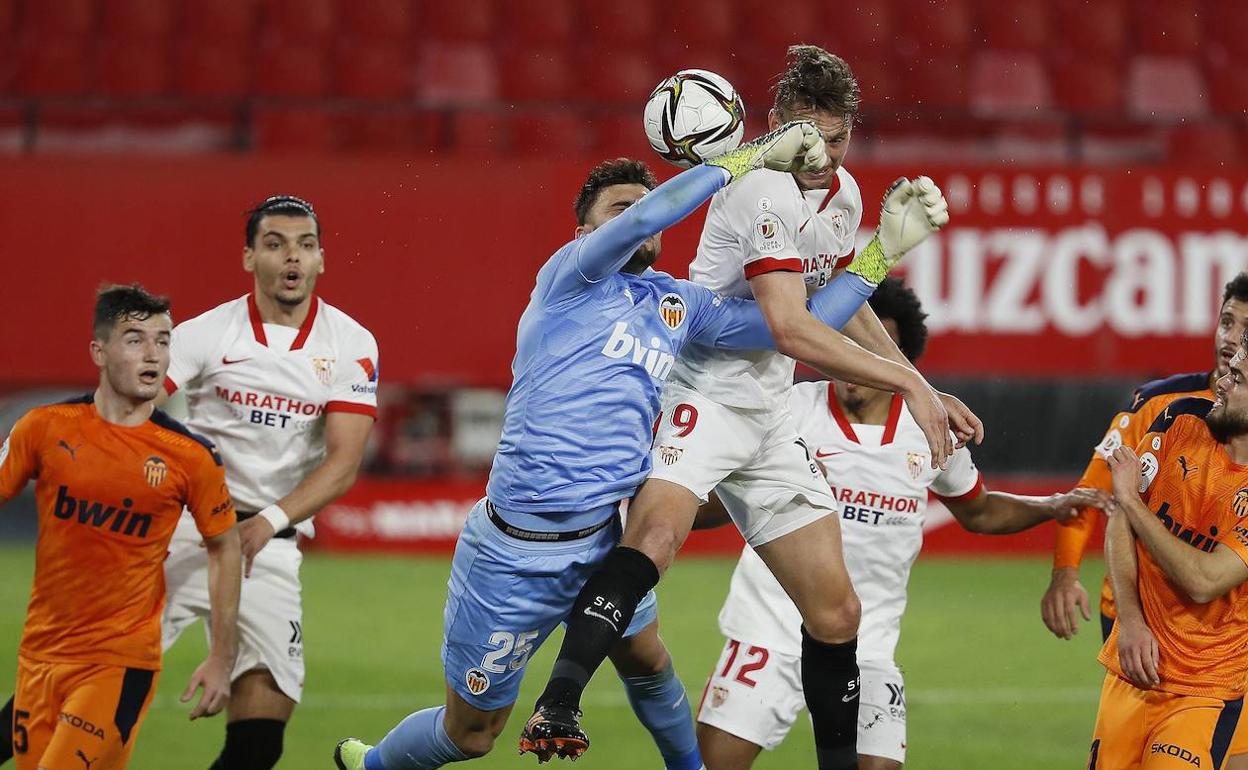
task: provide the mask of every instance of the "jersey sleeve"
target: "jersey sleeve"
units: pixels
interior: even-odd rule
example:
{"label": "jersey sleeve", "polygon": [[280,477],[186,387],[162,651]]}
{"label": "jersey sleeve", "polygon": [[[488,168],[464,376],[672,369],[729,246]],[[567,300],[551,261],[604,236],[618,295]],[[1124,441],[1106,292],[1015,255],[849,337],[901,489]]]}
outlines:
{"label": "jersey sleeve", "polygon": [[361,328],[354,341],[344,348],[343,360],[335,368],[330,398],[326,405],[326,413],[341,412],[362,414],[377,418],[377,401],[376,397],[379,378],[379,356],[377,344],[372,334]]}
{"label": "jersey sleeve", "polygon": [[[1107,492],[1112,491],[1112,478],[1106,458],[1119,446],[1126,444],[1133,446],[1139,441],[1138,426],[1147,424],[1142,416],[1122,412],[1115,416],[1102,440],[1097,446],[1077,486],[1096,488]],[[1053,569],[1079,568],[1088,545],[1104,514],[1098,509],[1090,507],[1080,510],[1076,518],[1058,524],[1054,547]]]}
{"label": "jersey sleeve", "polygon": [[970,453],[965,446],[952,453],[946,468],[937,475],[929,487],[933,494],[939,499],[945,502],[963,502],[971,500],[983,493],[984,485],[981,474],[976,466]]}
{"label": "jersey sleeve", "polygon": [[215,449],[197,446],[191,464],[187,494],[184,504],[191,512],[200,535],[205,538],[214,537],[226,531],[236,523],[236,513],[226,483],[222,461]]}
{"label": "jersey sleeve", "polygon": [[[797,196],[794,191],[792,178],[787,174],[756,171],[737,181],[730,197],[725,200],[725,216],[737,227],[736,236],[743,259],[743,269],[746,280],[771,272],[782,271],[804,273],[803,263],[797,248],[796,237],[802,223],[798,221]],[[742,228],[748,221],[748,232]]]}
{"label": "jersey sleeve", "polygon": [[11,498],[20,493],[30,479],[38,475],[38,449],[44,433],[43,422],[36,412],[28,412],[18,420],[0,447],[0,502]]}
{"label": "jersey sleeve", "polygon": [[208,366],[220,340],[220,336],[205,319],[204,315],[183,322],[175,327],[172,334],[170,348],[170,363],[164,383],[165,391],[170,394],[199,378]]}

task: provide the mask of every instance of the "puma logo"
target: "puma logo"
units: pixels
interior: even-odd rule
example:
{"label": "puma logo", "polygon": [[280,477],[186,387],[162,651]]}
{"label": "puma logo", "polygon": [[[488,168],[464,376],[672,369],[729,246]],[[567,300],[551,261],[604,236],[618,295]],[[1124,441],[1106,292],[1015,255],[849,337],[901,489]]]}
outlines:
{"label": "puma logo", "polygon": [[72,447],[63,439],[58,441],[58,446],[66,450],[69,454],[72,460],[76,462],[76,450],[82,446],[82,444]]}
{"label": "puma logo", "polygon": [[1189,462],[1184,455],[1180,455],[1178,462],[1181,466],[1183,475],[1181,480],[1186,480],[1189,473],[1198,469],[1200,467],[1193,464],[1189,466]]}
{"label": "puma logo", "polygon": [[84,763],[86,770],[90,770],[91,766],[98,760],[98,757],[89,760],[82,750],[76,750],[76,757],[82,760]]}

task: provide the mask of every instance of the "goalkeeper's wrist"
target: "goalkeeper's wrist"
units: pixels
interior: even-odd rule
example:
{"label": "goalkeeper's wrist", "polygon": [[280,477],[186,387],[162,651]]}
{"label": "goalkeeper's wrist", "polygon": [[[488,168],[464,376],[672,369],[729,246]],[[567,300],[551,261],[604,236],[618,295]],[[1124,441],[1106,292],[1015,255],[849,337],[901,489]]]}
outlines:
{"label": "goalkeeper's wrist", "polygon": [[877,232],[866,247],[856,255],[846,270],[853,273],[874,286],[878,286],[887,276],[893,264],[885,255]]}
{"label": "goalkeeper's wrist", "polygon": [[272,526],[275,533],[280,532],[290,527],[291,522],[288,514],[278,504],[273,504],[258,512],[257,516],[266,520]]}

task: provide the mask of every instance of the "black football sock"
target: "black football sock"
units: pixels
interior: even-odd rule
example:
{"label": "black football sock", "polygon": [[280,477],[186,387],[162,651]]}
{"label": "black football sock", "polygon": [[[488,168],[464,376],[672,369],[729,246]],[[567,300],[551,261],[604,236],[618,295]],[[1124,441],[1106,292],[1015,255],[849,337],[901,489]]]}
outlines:
{"label": "black football sock", "polygon": [[622,637],[631,622],[638,604],[660,579],[658,569],[650,558],[635,549],[619,546],[612,550],[598,571],[591,576],[578,595],[568,619],[566,633],[546,689],[538,701],[538,705],[555,704],[579,708],[581,694],[595,671],[604,661],[613,645]]}
{"label": "black football sock", "polygon": [[0,764],[7,762],[13,755],[12,737],[14,734],[13,716],[14,696],[10,698],[0,711],[0,723],[6,726],[7,737],[0,741]]}
{"label": "black football sock", "polygon": [[819,770],[854,770],[858,767],[856,743],[860,694],[859,670],[856,659],[856,639],[841,644],[827,644],[814,639],[802,627],[801,677],[806,703],[812,719]]}
{"label": "black football sock", "polygon": [[282,753],[285,722],[274,719],[245,719],[227,723],[226,728],[226,740],[221,754],[208,770],[271,770],[277,763]]}

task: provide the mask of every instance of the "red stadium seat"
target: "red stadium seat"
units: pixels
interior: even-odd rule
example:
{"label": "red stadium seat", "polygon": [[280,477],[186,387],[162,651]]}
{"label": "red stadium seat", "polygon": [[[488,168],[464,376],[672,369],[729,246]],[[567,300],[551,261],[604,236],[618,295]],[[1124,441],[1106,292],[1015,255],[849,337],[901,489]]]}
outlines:
{"label": "red stadium seat", "polygon": [[[576,68],[579,78],[579,87],[575,95],[576,101],[582,101],[615,104],[628,104],[638,109],[665,74],[656,66],[647,52],[638,50],[592,48],[586,51],[578,61]],[[603,72],[609,72],[611,77],[602,77]]]}
{"label": "red stadium seat", "polygon": [[14,79],[14,92],[32,96],[74,96],[84,94],[89,86],[89,51],[81,38],[42,38],[34,43],[28,43],[18,46]]}
{"label": "red stadium seat", "polygon": [[220,44],[208,42],[183,42],[175,52],[174,88],[179,94],[188,97],[238,97],[249,93],[253,74],[252,47],[241,42],[228,40]]}
{"label": "red stadium seat", "polygon": [[988,145],[992,153],[998,158],[1007,159],[1014,164],[1066,163],[1072,160],[1068,128],[1062,119],[1047,120],[1028,119],[997,124],[994,128]]}
{"label": "red stadium seat", "polygon": [[824,14],[821,25],[827,40],[826,49],[846,59],[855,68],[869,58],[878,61],[888,55],[895,45],[894,15],[893,6],[890,0],[847,0],[842,3],[821,3],[820,7]]}
{"label": "red stadium seat", "polygon": [[943,57],[928,56],[916,58],[904,59],[897,62],[899,92],[898,97],[900,105],[913,105],[929,109],[960,108],[969,104],[969,93],[967,79],[968,69],[966,60],[956,57]]}
{"label": "red stadium seat", "polygon": [[594,121],[595,131],[593,149],[597,157],[631,157],[650,162],[654,159],[653,152],[645,136],[642,118],[638,111],[633,111],[596,117]]}
{"label": "red stadium seat", "polygon": [[174,0],[102,0],[103,34],[111,38],[135,41],[151,41],[167,38],[173,28],[174,20]]}
{"label": "red stadium seat", "polygon": [[476,158],[499,156],[511,149],[508,115],[500,111],[481,111],[461,110],[453,114],[451,139],[453,150]]}
{"label": "red stadium seat", "polygon": [[159,107],[155,108],[131,109],[52,105],[40,110],[35,149],[42,152],[113,152],[167,154],[218,152],[233,148],[236,143],[236,133],[233,114],[229,109],[209,110]]}
{"label": "red stadium seat", "polygon": [[410,0],[349,0],[338,3],[342,31],[359,39],[372,42],[387,41],[394,43],[407,41],[413,29],[416,10],[414,3]]}
{"label": "red stadium seat", "polygon": [[95,0],[33,0],[23,4],[23,34],[27,39],[44,40],[86,36],[94,32],[97,24],[97,5]]}
{"label": "red stadium seat", "polygon": [[16,154],[24,151],[32,133],[28,131],[26,111],[20,106],[0,104],[0,155],[7,154]]}
{"label": "red stadium seat", "polygon": [[295,153],[317,153],[332,149],[334,142],[333,114],[325,109],[259,108],[254,115],[252,129],[252,143],[258,149],[268,152]]}
{"label": "red stadium seat", "polygon": [[513,116],[511,124],[512,150],[519,155],[576,157],[584,153],[591,145],[592,125],[584,116],[560,110],[551,112],[529,113],[519,113]]}
{"label": "red stadium seat", "polygon": [[1120,164],[1158,163],[1164,160],[1168,152],[1167,132],[1159,127],[1126,122],[1116,118],[1113,122],[1104,125],[1090,124],[1083,129],[1080,145],[1080,158],[1085,164]]}
{"label": "red stadium seat", "polygon": [[978,114],[1023,116],[1047,110],[1051,104],[1050,88],[1047,74],[1038,56],[1027,52],[1009,53],[997,51],[985,51],[975,56],[970,79],[971,105]]}
{"label": "red stadium seat", "polygon": [[583,17],[583,32],[591,47],[597,49],[601,46],[613,47],[618,46],[638,47],[650,44],[653,40],[653,30],[656,20],[653,6],[649,0],[638,0],[626,4],[598,2],[583,3],[578,9]]}
{"label": "red stadium seat", "polygon": [[0,0],[0,47],[9,47],[16,33],[17,26],[17,0]]}
{"label": "red stadium seat", "polygon": [[825,18],[821,11],[819,0],[739,0],[738,42],[752,48],[771,51],[772,55],[781,54],[789,45],[822,40]]}
{"label": "red stadium seat", "polygon": [[262,15],[262,30],[267,34],[272,33],[283,40],[306,47],[328,40],[336,30],[336,3],[332,0],[263,0]]}
{"label": "red stadium seat", "polygon": [[1052,68],[1052,77],[1054,100],[1058,108],[1078,114],[1090,115],[1115,113],[1122,109],[1124,102],[1124,76],[1120,62],[1116,58],[1104,57],[1085,57],[1069,53],[1057,58]]}
{"label": "red stadium seat", "polygon": [[1161,57],[1137,56],[1131,61],[1127,85],[1127,109],[1135,118],[1144,120],[1157,119],[1170,120],[1202,117],[1208,113],[1207,92],[1202,75],[1193,61],[1184,57]]}
{"label": "red stadium seat", "polygon": [[422,0],[419,27],[429,40],[439,43],[462,42],[479,42],[489,40],[497,25],[495,6],[493,0]]}
{"label": "red stadium seat", "polygon": [[851,68],[859,85],[864,108],[868,110],[895,107],[897,91],[895,75],[888,59],[881,57],[865,57],[851,62]]}
{"label": "red stadium seat", "polygon": [[1164,0],[1164,2],[1138,2],[1134,4],[1133,22],[1134,36],[1137,50],[1142,53],[1161,55],[1186,55],[1198,53],[1202,45],[1202,20],[1199,0]]}
{"label": "red stadium seat", "polygon": [[341,43],[337,65],[337,91],[340,95],[361,98],[386,99],[407,99],[412,96],[415,70],[412,45],[403,43],[386,44],[365,39],[345,38]]}
{"label": "red stadium seat", "polygon": [[1228,58],[1241,53],[1248,37],[1248,4],[1240,0],[1207,0],[1205,5],[1204,24],[1204,37],[1219,56]]}
{"label": "red stadium seat", "polygon": [[1223,122],[1178,125],[1171,130],[1169,138],[1169,161],[1188,165],[1221,166],[1232,166],[1240,164],[1243,160],[1240,136],[1230,124]]}
{"label": "red stadium seat", "polygon": [[282,45],[272,44],[260,49],[254,77],[253,93],[264,96],[291,97],[315,97],[328,95],[330,88],[330,75],[326,52],[319,46],[312,46],[297,41]]}
{"label": "red stadium seat", "polygon": [[181,5],[181,36],[188,38],[212,42],[216,44],[229,45],[236,41],[244,41],[250,44],[257,20],[257,0],[230,0],[226,2],[201,2],[197,0],[185,0]]}
{"label": "red stadium seat", "polygon": [[95,93],[120,97],[155,97],[169,92],[169,77],[170,55],[169,47],[165,41],[149,41],[140,45],[130,40],[103,40],[97,50]]}
{"label": "red stadium seat", "polygon": [[417,87],[421,98],[430,102],[453,104],[477,104],[494,99],[498,93],[498,80],[495,57],[487,46],[472,44],[446,45],[430,43],[423,47],[417,72]]}
{"label": "red stadium seat", "polygon": [[390,152],[438,149],[443,142],[445,130],[445,115],[439,112],[381,111],[362,112],[350,110],[333,117],[335,146],[346,151]]}
{"label": "red stadium seat", "polygon": [[512,41],[525,48],[532,46],[549,47],[565,46],[572,37],[573,21],[577,16],[571,0],[507,0],[501,4],[503,27],[506,31],[506,41]]}
{"label": "red stadium seat", "polygon": [[735,5],[718,0],[670,0],[663,5],[656,24],[656,34],[665,45],[680,49],[694,56],[706,53],[726,51],[731,45],[737,22]]}
{"label": "red stadium seat", "polygon": [[1248,114],[1248,65],[1235,60],[1235,62],[1221,65],[1210,65],[1206,71],[1210,87],[1211,102],[1213,107],[1218,113],[1231,116]]}
{"label": "red stadium seat", "polygon": [[939,3],[914,4],[906,0],[897,0],[894,9],[894,20],[897,26],[899,51],[907,55],[959,56],[969,47],[974,35],[974,20],[967,0],[945,0]]}
{"label": "red stadium seat", "polygon": [[1128,24],[1128,18],[1123,0],[1057,0],[1054,4],[1057,14],[1055,44],[1077,56],[1094,56],[1110,58],[1120,55],[1126,48]]}
{"label": "red stadium seat", "polygon": [[977,0],[980,25],[989,48],[1016,50],[1040,50],[1050,44],[1051,9],[1048,4],[1029,0]]}
{"label": "red stadium seat", "polygon": [[554,48],[521,51],[505,58],[501,62],[502,95],[504,99],[520,102],[557,102],[567,98],[571,91],[572,69],[571,64],[562,49]]}

